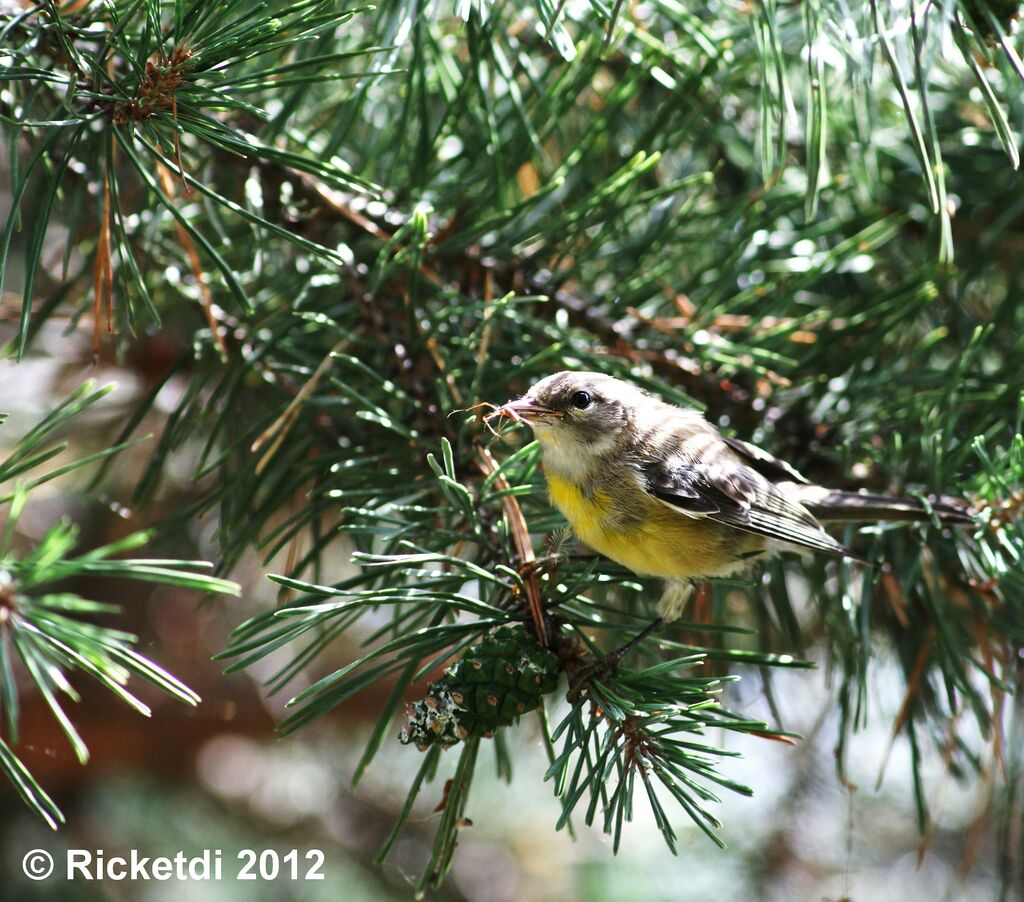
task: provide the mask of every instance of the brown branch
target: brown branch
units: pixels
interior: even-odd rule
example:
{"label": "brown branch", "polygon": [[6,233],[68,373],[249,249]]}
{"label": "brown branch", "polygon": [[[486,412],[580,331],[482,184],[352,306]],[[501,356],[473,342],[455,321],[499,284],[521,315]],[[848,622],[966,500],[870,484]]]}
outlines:
{"label": "brown branch", "polygon": [[108,334],[113,332],[112,315],[112,271],[110,237],[111,198],[110,194],[109,173],[105,172],[103,180],[103,199],[98,241],[94,266],[93,291],[93,327],[92,350],[94,365],[98,363],[101,343],[100,330],[101,311],[105,306]]}
{"label": "brown branch", "polygon": [[[548,645],[547,632],[545,626],[540,594],[538,570],[535,565],[536,559],[525,518],[515,496],[507,493],[502,497],[503,512],[510,534],[520,560],[520,568],[526,592],[526,599],[538,640],[543,647]],[[479,466],[485,476],[494,476],[495,485],[501,490],[507,490],[511,487],[507,479],[500,471],[498,463],[487,448],[480,446],[478,450]]]}
{"label": "brown branch", "polygon": [[[430,243],[436,259],[483,274],[494,296],[517,290],[547,295],[553,303],[538,308],[539,313],[553,318],[559,308],[566,311],[572,324],[592,333],[603,343],[608,354],[647,365],[668,382],[678,385],[689,395],[714,411],[728,412],[734,423],[754,423],[758,418],[752,407],[753,395],[739,384],[721,379],[697,359],[694,346],[682,345],[682,353],[674,348],[637,348],[633,339],[637,328],[646,324],[632,316],[617,320],[600,311],[594,301],[577,290],[558,283],[546,265],[529,258],[501,261],[488,258],[477,244],[458,248],[458,256],[445,259],[444,248],[436,238]],[[355,226],[365,233],[384,243],[392,240],[394,233],[353,206],[355,196],[336,190],[310,174],[263,161],[244,161],[265,171],[274,169],[285,174],[321,212]],[[418,268],[421,275],[437,287],[442,287],[446,281],[437,269],[421,261]],[[394,209],[383,219],[403,218]]]}
{"label": "brown branch", "polygon": [[333,365],[336,354],[343,352],[351,342],[351,338],[347,336],[338,341],[320,363],[312,375],[301,387],[279,416],[252,443],[250,450],[254,453],[260,452],[269,441],[269,446],[256,465],[255,472],[259,476],[269,463],[297,420],[303,404],[313,393],[319,385],[323,378]]}
{"label": "brown branch", "polygon": [[[228,352],[220,324],[216,316],[213,295],[207,281],[197,249],[192,239],[180,221],[175,218],[175,227],[179,242],[187,257],[202,298],[202,305],[212,337],[222,357],[227,360]],[[158,177],[162,188],[169,201],[173,203],[175,199],[174,181],[168,168],[158,160],[156,164]],[[179,170],[184,180],[184,173],[179,163]]]}

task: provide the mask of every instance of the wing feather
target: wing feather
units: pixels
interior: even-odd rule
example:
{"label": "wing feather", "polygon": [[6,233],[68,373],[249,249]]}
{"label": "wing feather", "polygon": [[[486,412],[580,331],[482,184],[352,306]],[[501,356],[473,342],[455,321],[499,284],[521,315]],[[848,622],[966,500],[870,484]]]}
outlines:
{"label": "wing feather", "polygon": [[[662,502],[691,517],[702,517],[735,528],[838,557],[850,556],[850,552],[824,530],[811,513],[800,503],[788,497],[757,469],[745,463],[728,442],[722,440],[709,447],[705,445],[698,459],[680,452],[643,467],[648,491]],[[774,468],[787,480],[802,479],[796,471],[770,458]],[[744,451],[742,457],[750,457],[750,451]]]}
{"label": "wing feather", "polygon": [[802,484],[810,484],[809,480],[788,463],[756,446],[736,438],[722,436],[722,440],[751,467],[772,482],[785,481],[791,481]]}

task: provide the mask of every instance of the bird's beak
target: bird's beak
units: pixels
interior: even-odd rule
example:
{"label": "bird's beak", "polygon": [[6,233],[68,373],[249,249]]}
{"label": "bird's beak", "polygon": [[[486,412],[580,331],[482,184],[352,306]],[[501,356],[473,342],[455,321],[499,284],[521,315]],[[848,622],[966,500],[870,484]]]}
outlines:
{"label": "bird's beak", "polygon": [[526,397],[509,402],[496,410],[495,414],[507,417],[517,422],[524,423],[531,426],[536,425],[544,425],[560,417],[560,412],[528,400]]}

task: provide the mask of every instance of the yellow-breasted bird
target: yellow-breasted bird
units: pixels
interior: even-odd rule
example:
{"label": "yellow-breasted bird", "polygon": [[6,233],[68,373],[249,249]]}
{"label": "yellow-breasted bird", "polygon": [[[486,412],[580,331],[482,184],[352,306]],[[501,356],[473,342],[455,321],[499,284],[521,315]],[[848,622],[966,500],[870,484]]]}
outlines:
{"label": "yellow-breasted bird", "polygon": [[966,510],[944,499],[926,505],[916,499],[834,490],[812,484],[789,464],[748,443],[724,436],[699,413],[662,402],[629,383],[596,372],[560,372],[538,381],[522,398],[509,402],[494,412],[528,424],[539,443],[551,501],[566,517],[581,542],[640,575],[662,577],[671,585],[659,605],[658,615],[667,621],[681,616],[687,591],[671,591],[673,584],[688,588],[695,579],[733,575],[756,559],[784,550],[821,552],[834,557],[856,557],[822,528],[820,521],[924,521],[935,517],[950,525],[973,523]]}

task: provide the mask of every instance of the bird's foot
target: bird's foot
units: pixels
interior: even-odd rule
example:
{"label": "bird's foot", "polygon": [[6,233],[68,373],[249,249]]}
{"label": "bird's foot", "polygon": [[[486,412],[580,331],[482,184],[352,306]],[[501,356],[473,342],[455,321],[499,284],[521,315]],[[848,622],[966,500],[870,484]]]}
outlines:
{"label": "bird's foot", "polygon": [[584,561],[593,559],[594,554],[578,553],[568,553],[556,551],[520,564],[517,569],[521,576],[526,576],[534,572],[540,575],[553,572],[563,563],[574,561]]}

